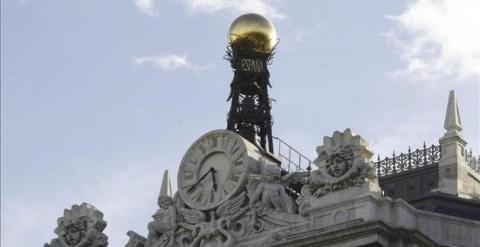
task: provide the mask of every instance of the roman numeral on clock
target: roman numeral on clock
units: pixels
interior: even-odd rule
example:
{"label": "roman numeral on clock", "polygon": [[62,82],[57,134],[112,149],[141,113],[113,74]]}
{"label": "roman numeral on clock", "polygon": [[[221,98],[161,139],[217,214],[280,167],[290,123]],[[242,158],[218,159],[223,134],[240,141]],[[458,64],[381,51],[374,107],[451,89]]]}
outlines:
{"label": "roman numeral on clock", "polygon": [[204,191],[200,191],[200,192],[196,194],[191,198],[194,200],[198,202],[202,202],[202,201],[205,196],[204,194],[206,193]]}

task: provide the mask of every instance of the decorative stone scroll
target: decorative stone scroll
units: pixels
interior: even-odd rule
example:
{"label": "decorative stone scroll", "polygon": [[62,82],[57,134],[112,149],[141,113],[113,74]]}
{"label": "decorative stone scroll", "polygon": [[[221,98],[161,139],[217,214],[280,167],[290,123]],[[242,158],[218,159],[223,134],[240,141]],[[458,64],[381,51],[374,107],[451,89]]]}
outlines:
{"label": "decorative stone scroll", "polygon": [[45,243],[44,247],[106,247],[108,244],[108,237],[103,232],[107,224],[103,219],[103,213],[90,204],[83,203],[80,205],[73,205],[71,209],[65,209],[63,217],[61,217],[57,220],[58,225],[54,231],[58,236],[57,238],[53,239],[50,244]]}

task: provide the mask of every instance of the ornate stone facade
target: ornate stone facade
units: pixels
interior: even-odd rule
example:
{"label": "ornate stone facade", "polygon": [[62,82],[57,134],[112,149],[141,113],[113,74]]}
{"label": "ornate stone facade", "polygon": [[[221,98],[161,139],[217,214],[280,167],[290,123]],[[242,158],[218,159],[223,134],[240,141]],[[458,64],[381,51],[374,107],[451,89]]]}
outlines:
{"label": "ornate stone facade", "polygon": [[[439,177],[439,188],[432,189],[430,185],[422,189],[422,198],[409,201],[401,196],[393,199],[384,195],[379,185],[376,168],[371,160],[373,153],[364,139],[349,129],[334,132],[332,136],[324,137],[322,145],[317,148],[318,157],[314,161],[315,169],[302,172],[286,172],[275,157],[249,142],[236,133],[226,130],[214,130],[200,137],[187,151],[179,168],[177,192],[173,195],[168,170],[164,174],[157,202],[158,206],[146,228],[148,232],[146,237],[132,231],[128,231],[129,240],[125,247],[221,247],[302,246],[461,246],[480,247],[480,201],[477,193],[480,182],[465,163],[461,148],[465,145],[458,141],[460,122],[450,118],[444,142],[439,168],[446,171],[434,173]],[[102,213],[88,203],[65,210],[64,216],[58,219],[58,226],[54,231],[59,236],[44,247],[107,247],[107,237],[102,232],[106,226]],[[467,181],[463,169],[470,173]],[[390,190],[401,189],[388,187],[382,189]],[[449,116],[459,117],[458,112]],[[412,177],[404,177],[408,183]]]}
{"label": "ornate stone facade", "polygon": [[[131,233],[129,242],[125,247],[177,246],[181,247],[220,246],[339,246],[359,246],[371,244],[382,246],[391,246],[404,243],[400,246],[442,246],[462,243],[466,246],[478,246],[480,234],[480,222],[466,219],[457,219],[416,209],[400,199],[394,200],[382,196],[375,168],[371,160],[373,154],[365,140],[347,128],[344,132],[335,131],[331,137],[325,137],[323,145],[317,148],[318,157],[313,162],[318,168],[308,172],[300,172],[283,175],[275,159],[269,157],[253,146],[243,147],[256,155],[250,155],[250,166],[240,189],[236,194],[217,206],[207,209],[198,209],[187,205],[178,193],[174,196],[168,195],[165,205],[158,204],[163,214],[148,225],[149,233],[147,240],[143,242],[140,235]],[[163,230],[157,230],[155,237],[164,240],[149,241],[156,222],[165,222]],[[292,193],[290,184],[303,183],[301,194]],[[167,191],[169,176],[165,174],[161,191]],[[203,168],[204,176],[211,176],[215,181],[215,173]],[[208,189],[211,182],[202,182]],[[343,232],[355,233],[354,237]],[[159,199],[167,194],[161,192]],[[209,133],[201,138],[208,138]],[[456,233],[464,237],[459,238]]]}
{"label": "ornate stone facade", "polygon": [[[311,172],[291,173],[282,177],[282,172],[275,160],[265,155],[254,146],[244,146],[245,150],[258,155],[250,155],[250,168],[240,191],[219,206],[204,210],[193,208],[184,203],[182,197],[178,193],[173,197],[165,192],[169,186],[168,172],[164,176],[159,200],[167,197],[165,205],[158,204],[163,214],[148,225],[149,233],[144,247],[177,246],[195,247],[200,246],[260,246],[276,245],[288,241],[288,237],[295,232],[300,232],[357,219],[355,208],[336,210],[331,215],[330,223],[318,223],[319,213],[325,213],[326,202],[333,196],[348,195],[349,199],[373,196],[380,197],[375,170],[371,161],[372,154],[365,140],[348,129],[342,133],[337,131],[330,137],[325,137],[323,145],[317,148],[318,156],[314,163],[319,167]],[[304,183],[301,196],[287,192],[289,183]],[[202,140],[210,140],[211,136],[217,136],[221,131],[214,131],[197,140],[194,151]],[[132,234],[128,247],[132,247],[140,241],[131,241],[140,237]],[[206,176],[214,176],[209,169],[204,169],[206,175],[198,178],[200,182]],[[158,230],[153,226],[161,223],[166,227]],[[203,182],[208,189],[211,183]],[[334,204],[342,200],[330,201]],[[179,175],[179,179],[183,179],[183,175]],[[195,182],[194,186],[202,186]],[[200,161],[199,166],[205,165]],[[357,210],[359,215],[364,213]],[[242,146],[236,149],[242,150]]]}

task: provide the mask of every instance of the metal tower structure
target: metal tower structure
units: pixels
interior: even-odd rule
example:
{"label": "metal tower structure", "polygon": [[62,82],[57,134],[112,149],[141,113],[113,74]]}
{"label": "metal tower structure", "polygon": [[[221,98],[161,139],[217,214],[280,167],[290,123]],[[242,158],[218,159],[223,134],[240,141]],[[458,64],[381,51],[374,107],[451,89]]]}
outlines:
{"label": "metal tower structure", "polygon": [[273,56],[276,42],[276,33],[272,24],[262,16],[254,14],[248,14],[240,17],[233,23],[230,29],[230,40],[225,59],[229,60],[234,72],[234,76],[231,85],[231,91],[227,101],[231,101],[231,106],[228,114],[227,129],[236,132],[254,144],[260,144],[260,147],[273,153],[272,127],[272,117],[270,112],[271,108],[268,92],[268,88],[270,87],[268,66]]}

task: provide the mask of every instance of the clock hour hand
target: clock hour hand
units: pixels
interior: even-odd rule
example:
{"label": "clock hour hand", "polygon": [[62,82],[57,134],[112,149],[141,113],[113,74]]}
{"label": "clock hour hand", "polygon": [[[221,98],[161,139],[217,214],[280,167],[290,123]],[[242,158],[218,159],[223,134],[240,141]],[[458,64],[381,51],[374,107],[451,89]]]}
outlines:
{"label": "clock hour hand", "polygon": [[211,170],[212,179],[213,183],[213,187],[214,191],[217,191],[217,186],[216,182],[215,173],[217,172],[213,167],[209,170]]}
{"label": "clock hour hand", "polygon": [[195,188],[202,180],[206,178],[209,173],[211,173],[213,168],[212,168],[203,175],[202,176],[194,185],[187,190],[187,192],[192,192]]}

